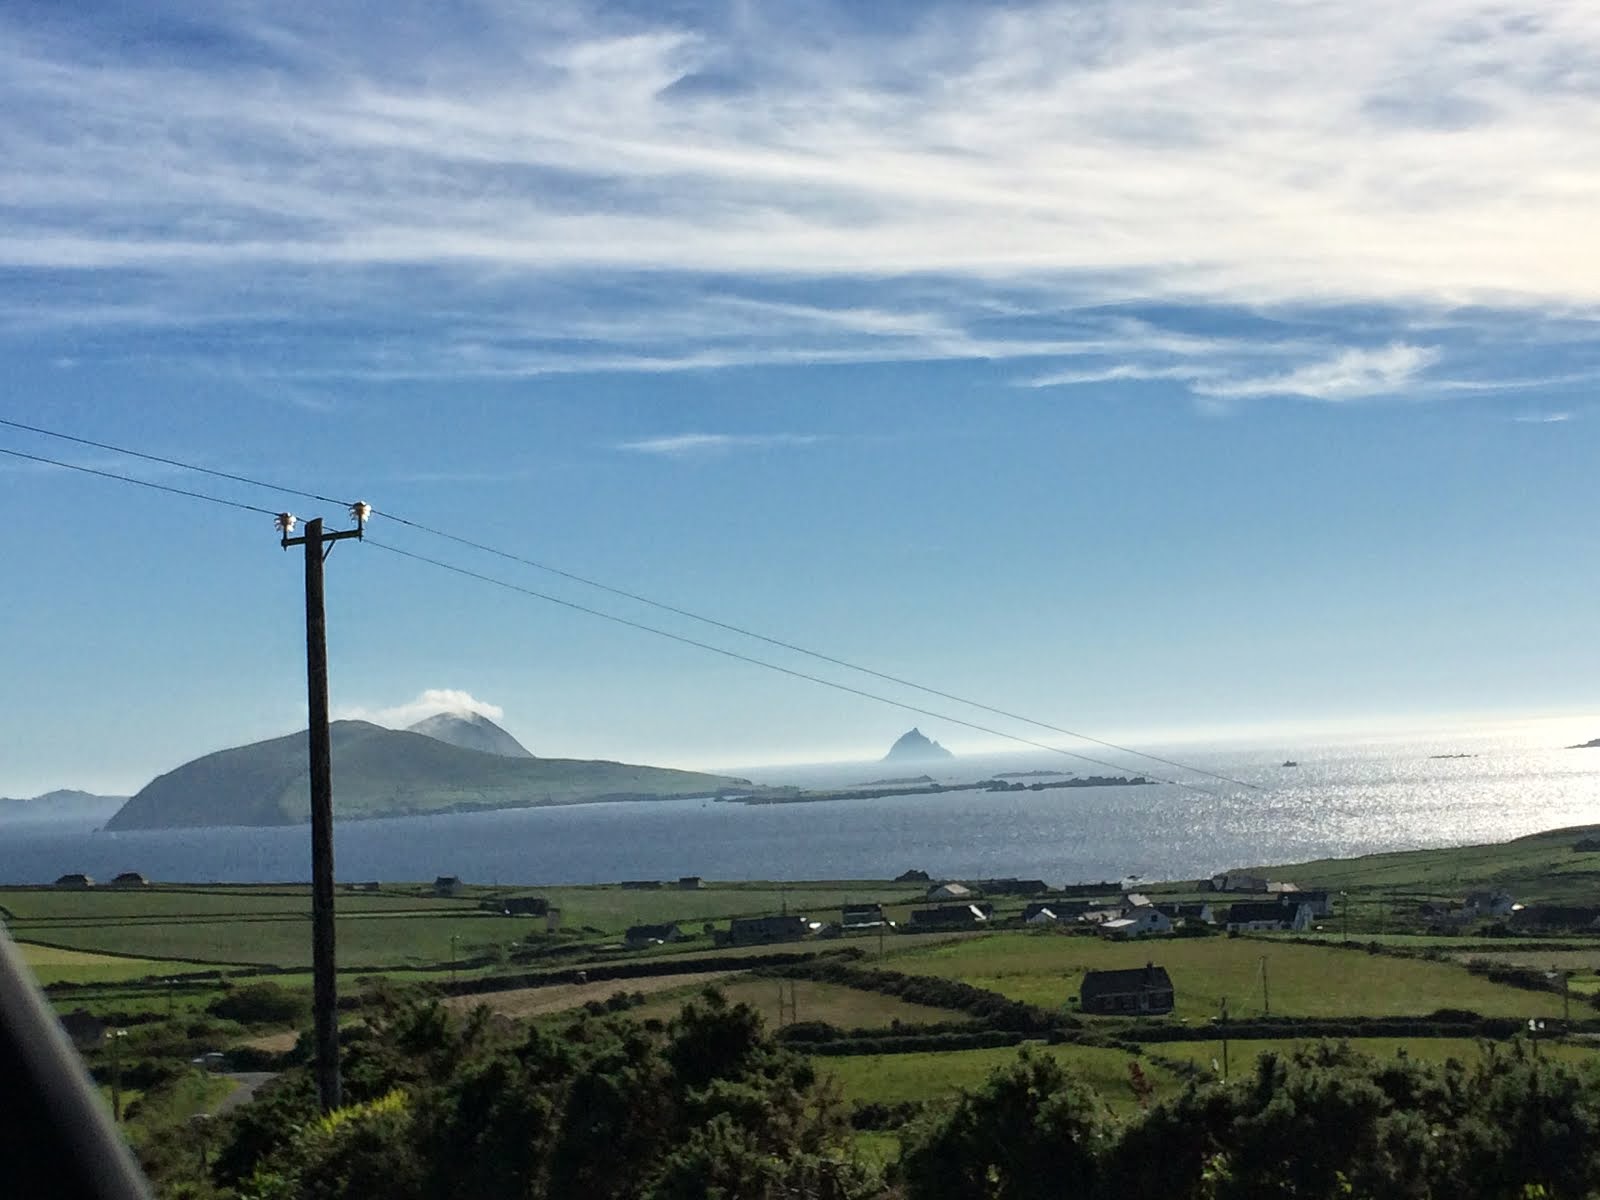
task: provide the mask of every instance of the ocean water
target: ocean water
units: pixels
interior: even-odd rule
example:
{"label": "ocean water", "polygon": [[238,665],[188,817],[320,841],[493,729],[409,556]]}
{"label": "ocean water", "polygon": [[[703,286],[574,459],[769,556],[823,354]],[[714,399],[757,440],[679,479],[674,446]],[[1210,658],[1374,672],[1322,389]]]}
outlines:
{"label": "ocean water", "polygon": [[[474,883],[557,884],[700,875],[717,880],[887,878],[914,867],[942,877],[1032,876],[1051,882],[1200,877],[1225,868],[1390,850],[1495,841],[1555,827],[1600,822],[1600,750],[1566,750],[1550,733],[1435,737],[1419,740],[1372,740],[1323,745],[1176,747],[1150,749],[1255,785],[1251,790],[1189,774],[1196,791],[1167,784],[1012,793],[950,792],[939,795],[759,806],[698,800],[610,804],[342,823],[335,828],[338,879],[416,880],[454,873]],[[72,870],[103,878],[131,869],[156,880],[239,882],[304,880],[309,877],[309,828],[105,832],[80,827],[0,825],[0,884],[44,883]],[[959,759],[935,768],[857,764],[742,772],[764,781],[840,786],[928,772],[943,781],[965,782],[1003,771],[1058,770],[1105,773],[1055,756],[1031,755]],[[1129,773],[1179,774],[1131,760]]]}

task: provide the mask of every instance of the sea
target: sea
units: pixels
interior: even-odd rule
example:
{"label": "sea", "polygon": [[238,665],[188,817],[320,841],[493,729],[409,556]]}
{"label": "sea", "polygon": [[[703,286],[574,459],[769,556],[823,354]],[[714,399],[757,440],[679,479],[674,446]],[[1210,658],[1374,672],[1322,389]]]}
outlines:
{"label": "sea", "polygon": [[[1150,785],[993,792],[975,791],[792,804],[747,805],[703,799],[601,804],[338,823],[335,836],[336,875],[341,881],[430,879],[446,873],[480,884],[555,885],[701,876],[709,880],[885,879],[915,868],[938,878],[1036,877],[1050,883],[1201,878],[1229,868],[1502,840],[1537,831],[1600,822],[1600,751],[1562,748],[1571,729],[1534,722],[1506,731],[1403,736],[1141,747],[1239,782],[1233,783],[1089,746],[1086,752],[1171,781]],[[103,879],[128,870],[162,882],[300,882],[310,877],[309,827],[104,832],[85,825],[0,824],[0,884],[39,884],[73,871]],[[742,770],[755,781],[833,788],[926,774],[949,784],[1020,772],[1112,773],[1101,767],[1041,753],[960,757],[937,764],[856,763]]]}

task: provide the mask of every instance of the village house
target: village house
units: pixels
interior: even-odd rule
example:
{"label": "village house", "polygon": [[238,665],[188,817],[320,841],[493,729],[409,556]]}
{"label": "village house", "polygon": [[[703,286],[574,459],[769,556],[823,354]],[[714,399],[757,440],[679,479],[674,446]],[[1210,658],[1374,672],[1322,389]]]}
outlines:
{"label": "village house", "polygon": [[92,877],[83,873],[69,873],[61,876],[56,880],[54,886],[58,888],[71,889],[86,889],[94,886],[94,881]]}
{"label": "village house", "polygon": [[911,926],[915,929],[940,929],[977,927],[987,922],[989,916],[976,904],[949,904],[932,908],[913,910],[910,917]]}
{"label": "village house", "polygon": [[926,899],[930,901],[957,900],[965,900],[971,898],[974,894],[971,889],[958,882],[945,882],[929,889],[926,894]]}
{"label": "village house", "polygon": [[1218,892],[1264,893],[1268,890],[1268,881],[1264,878],[1240,872],[1214,874],[1210,881],[1212,890]]}
{"label": "village house", "polygon": [[1515,907],[1515,903],[1511,895],[1503,891],[1474,891],[1467,894],[1462,907],[1466,917],[1473,918],[1499,917],[1510,915]]}
{"label": "village house", "polygon": [[1172,931],[1172,923],[1169,917],[1153,905],[1146,904],[1126,908],[1125,915],[1099,923],[1099,931],[1105,936],[1119,940],[1168,933]]}
{"label": "village house", "polygon": [[1154,906],[1161,912],[1167,916],[1175,925],[1181,922],[1208,925],[1216,924],[1212,907],[1207,901],[1198,903],[1164,903]]}
{"label": "village house", "polygon": [[1166,969],[1147,963],[1146,967],[1119,970],[1087,971],[1080,985],[1080,1012],[1092,1014],[1155,1015],[1171,1013],[1174,1007],[1174,987]]}
{"label": "village house", "polygon": [[441,875],[436,878],[433,887],[435,895],[442,897],[456,897],[462,895],[463,883],[459,876],[451,875]]}
{"label": "village house", "polygon": [[1311,906],[1301,903],[1292,903],[1285,899],[1271,901],[1239,902],[1230,906],[1222,920],[1227,932],[1303,931],[1309,928],[1313,921]]}
{"label": "village house", "polygon": [[1285,896],[1286,900],[1310,905],[1312,918],[1326,918],[1334,915],[1333,897],[1327,890],[1299,890],[1290,895]]}
{"label": "village house", "polygon": [[1026,905],[1022,914],[1023,923],[1030,925],[1056,924],[1064,918],[1055,911],[1055,905],[1050,902],[1033,902]]}
{"label": "village house", "polygon": [[679,890],[699,890],[704,888],[704,881],[702,877],[695,875],[680,877],[677,882],[677,886]]}
{"label": "village house", "polygon": [[121,888],[141,888],[150,886],[148,879],[140,873],[130,871],[117,874],[111,882],[110,886]]}
{"label": "village house", "polygon": [[1007,895],[1030,896],[1043,894],[1050,890],[1045,881],[1034,879],[1021,879],[1012,877],[997,879],[987,879],[979,882],[978,887],[987,895]]}
{"label": "village house", "polygon": [[841,909],[840,930],[846,931],[874,929],[888,923],[881,904],[868,904],[846,905]]}
{"label": "village house", "polygon": [[804,916],[793,914],[780,914],[759,917],[733,918],[723,939],[725,944],[744,945],[793,941],[802,939],[813,932],[812,923]]}
{"label": "village house", "polygon": [[661,924],[644,924],[633,926],[627,929],[624,939],[626,946],[631,949],[642,949],[651,946],[681,941],[685,936],[675,922]]}

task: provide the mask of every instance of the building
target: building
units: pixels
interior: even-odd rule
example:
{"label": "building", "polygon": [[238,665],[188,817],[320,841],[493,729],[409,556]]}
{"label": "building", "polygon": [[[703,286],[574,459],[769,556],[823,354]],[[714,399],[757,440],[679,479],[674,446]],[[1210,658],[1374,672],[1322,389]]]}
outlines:
{"label": "building", "polygon": [[1062,915],[1056,911],[1056,904],[1049,902],[1032,902],[1025,906],[1021,918],[1024,924],[1035,926],[1057,924],[1064,919]]}
{"label": "building", "polygon": [[888,923],[881,904],[874,904],[845,905],[841,910],[840,931],[875,929]]}
{"label": "building", "polygon": [[1216,923],[1212,907],[1207,901],[1198,903],[1164,903],[1155,906],[1175,924],[1182,922],[1196,924],[1211,925]]}
{"label": "building", "polygon": [[1152,905],[1130,907],[1123,916],[1098,924],[1101,934],[1114,939],[1128,939],[1172,932],[1172,922],[1164,912]]}
{"label": "building", "polygon": [[677,888],[680,890],[699,890],[704,888],[704,881],[702,877],[695,875],[680,877],[677,882]]}
{"label": "building", "polygon": [[73,889],[86,889],[94,886],[93,878],[83,873],[69,873],[58,878],[53,885],[58,888]]}
{"label": "building", "polygon": [[538,917],[546,916],[550,910],[550,903],[545,897],[515,896],[496,900],[484,901],[484,907],[495,909],[507,915],[522,915]]}
{"label": "building", "polygon": [[1225,892],[1265,893],[1268,889],[1268,880],[1241,872],[1231,872],[1215,875],[1210,879],[1212,891]]}
{"label": "building", "polygon": [[1021,879],[1012,877],[997,879],[985,879],[978,885],[986,895],[1007,895],[1030,896],[1043,894],[1050,890],[1045,881],[1034,879]]}
{"label": "building", "polygon": [[987,922],[989,916],[976,904],[950,904],[931,908],[914,910],[909,917],[913,929],[941,929],[977,927]]}
{"label": "building", "polygon": [[681,941],[685,936],[676,923],[638,925],[628,928],[625,934],[625,944],[632,949],[641,949],[651,946]]}
{"label": "building", "polygon": [[461,895],[464,886],[462,881],[458,876],[450,875],[441,875],[436,878],[433,886],[435,895],[443,897],[456,897]]}
{"label": "building", "polygon": [[1301,890],[1284,897],[1285,900],[1310,905],[1313,918],[1326,918],[1334,915],[1334,907],[1332,895],[1327,890]]}
{"label": "building", "polygon": [[767,916],[732,919],[725,938],[726,944],[745,945],[793,941],[802,939],[812,932],[811,922],[804,916],[793,914],[780,914]]}
{"label": "building", "polygon": [[1476,891],[1468,893],[1463,904],[1463,910],[1469,918],[1497,917],[1510,915],[1515,907],[1515,903],[1511,895],[1502,891]]}
{"label": "building", "polygon": [[1157,1015],[1171,1013],[1174,1007],[1174,988],[1166,969],[1149,963],[1143,968],[1086,972],[1079,989],[1080,1012],[1089,1013],[1131,1015]]}
{"label": "building", "polygon": [[1514,909],[1510,914],[1509,922],[1512,929],[1591,930],[1600,928],[1600,908],[1593,906],[1529,905]]}
{"label": "building", "polygon": [[121,888],[140,888],[149,886],[149,880],[140,873],[131,871],[121,873],[115,876],[109,886]]}
{"label": "building", "polygon": [[1286,897],[1277,901],[1242,902],[1231,905],[1222,920],[1228,932],[1302,931],[1310,927],[1313,921],[1311,905],[1291,901]]}
{"label": "building", "polygon": [[929,889],[925,898],[930,901],[957,900],[965,900],[971,898],[974,894],[971,889],[957,882],[945,882]]}

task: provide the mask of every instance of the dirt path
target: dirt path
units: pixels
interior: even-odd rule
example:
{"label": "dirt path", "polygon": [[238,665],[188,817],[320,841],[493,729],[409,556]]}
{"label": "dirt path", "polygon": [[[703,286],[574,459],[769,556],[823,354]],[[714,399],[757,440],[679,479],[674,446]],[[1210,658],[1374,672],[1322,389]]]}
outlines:
{"label": "dirt path", "polygon": [[741,972],[734,970],[722,970],[602,981],[582,984],[567,984],[452,997],[443,1002],[455,1011],[465,1011],[483,1005],[498,1013],[513,1017],[529,1017],[549,1014],[580,1006],[592,1000],[605,1001],[617,991],[651,993],[706,984]]}

